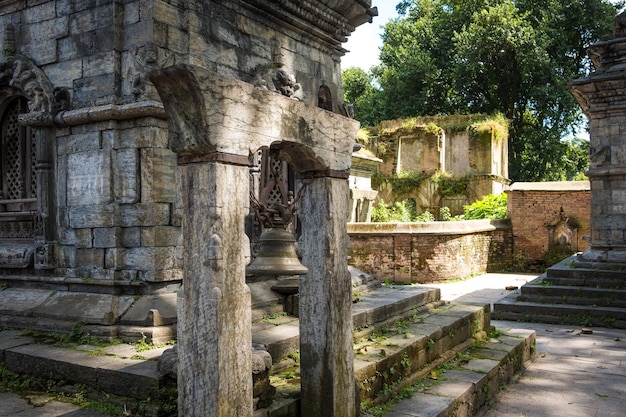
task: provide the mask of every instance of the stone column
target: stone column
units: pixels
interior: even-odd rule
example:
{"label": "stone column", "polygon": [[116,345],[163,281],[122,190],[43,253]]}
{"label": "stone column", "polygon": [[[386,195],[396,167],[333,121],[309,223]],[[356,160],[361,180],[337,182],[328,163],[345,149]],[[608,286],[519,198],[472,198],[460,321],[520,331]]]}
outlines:
{"label": "stone column", "polygon": [[300,342],[301,372],[301,416],[306,417],[332,416],[337,417],[352,417],[356,416],[354,371],[353,366],[351,279],[347,266],[350,242],[347,233],[347,220],[349,213],[349,185],[347,179],[326,177],[313,179],[306,189],[301,202],[302,234],[299,243],[303,249],[303,264],[308,267],[309,273],[301,278],[300,289]]}
{"label": "stone column", "polygon": [[570,89],[589,119],[590,127],[590,164],[588,174],[591,190],[590,248],[579,257],[575,265],[581,267],[622,267],[626,261],[626,64],[623,63],[626,58],[626,33],[622,33],[593,45],[589,50],[589,54],[597,70],[585,78],[575,80],[570,83]]}
{"label": "stone column", "polygon": [[180,165],[183,202],[184,270],[183,290],[179,297],[178,314],[178,415],[182,417],[227,417],[252,415],[251,309],[250,293],[245,283],[245,269],[248,244],[244,229],[244,221],[249,207],[248,176],[247,157],[240,158],[243,165],[220,162],[219,154],[206,158],[210,162],[199,162]]}

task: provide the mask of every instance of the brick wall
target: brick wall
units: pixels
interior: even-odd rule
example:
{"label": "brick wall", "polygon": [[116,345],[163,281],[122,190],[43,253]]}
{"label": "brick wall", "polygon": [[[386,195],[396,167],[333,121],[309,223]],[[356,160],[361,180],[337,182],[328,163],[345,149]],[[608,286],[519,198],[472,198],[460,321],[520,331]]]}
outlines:
{"label": "brick wall", "polygon": [[506,267],[512,258],[512,236],[509,221],[474,220],[476,221],[424,223],[354,223],[347,225],[352,244],[350,264],[364,271],[371,273],[379,279],[399,283],[426,283],[446,280],[469,276],[474,274],[501,270]]}
{"label": "brick wall", "polygon": [[508,196],[508,209],[512,225],[514,240],[514,250],[517,255],[531,261],[541,260],[545,252],[555,246],[550,237],[554,234],[553,228],[564,221],[571,227],[571,241],[568,246],[573,253],[589,249],[589,244],[582,238],[589,235],[590,209],[590,189],[588,181],[574,181],[571,182],[514,183],[507,192]]}

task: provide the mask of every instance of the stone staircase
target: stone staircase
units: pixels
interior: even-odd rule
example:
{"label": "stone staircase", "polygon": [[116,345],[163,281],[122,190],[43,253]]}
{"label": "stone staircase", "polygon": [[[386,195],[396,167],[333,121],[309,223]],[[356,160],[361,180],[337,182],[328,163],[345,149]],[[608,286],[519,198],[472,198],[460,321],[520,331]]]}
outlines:
{"label": "stone staircase", "polygon": [[[353,307],[355,374],[361,405],[364,410],[395,407],[414,407],[411,416],[469,416],[494,399],[498,392],[533,356],[535,332],[525,330],[508,330],[504,333],[494,328],[490,321],[490,310],[488,305],[442,302],[438,289],[421,286],[384,286],[359,295]],[[267,410],[259,410],[259,416],[297,416],[299,391],[298,344],[298,319],[290,316],[268,317],[253,326],[253,342],[266,348],[274,359],[272,383],[278,390],[273,403]],[[419,407],[406,404],[420,402]]]}
{"label": "stone staircase", "polygon": [[549,268],[544,274],[524,285],[520,289],[494,304],[494,315],[496,319],[574,325],[586,327],[601,327],[626,329],[626,271],[573,267],[574,258],[569,258]]}
{"label": "stone staircase", "polygon": [[[441,302],[439,289],[422,286],[383,286],[355,295],[353,307],[355,374],[361,405],[365,411],[383,409],[401,411],[412,408],[411,416],[434,417],[470,416],[493,399],[500,389],[532,357],[535,334],[531,331],[507,330],[506,334],[498,331],[491,325],[489,305]],[[92,388],[106,401],[116,402],[145,416],[164,416],[163,406],[175,404],[175,384],[159,370],[157,362],[167,347],[139,353],[133,345],[119,345],[102,348],[87,345],[63,347],[9,330],[0,331],[0,360],[7,370],[50,379],[52,375],[68,385],[81,384]],[[271,293],[269,284],[252,286],[256,320],[253,324],[253,345],[268,351],[272,355],[271,382],[276,389],[271,405],[255,410],[255,417],[299,417],[298,318],[284,314]]]}

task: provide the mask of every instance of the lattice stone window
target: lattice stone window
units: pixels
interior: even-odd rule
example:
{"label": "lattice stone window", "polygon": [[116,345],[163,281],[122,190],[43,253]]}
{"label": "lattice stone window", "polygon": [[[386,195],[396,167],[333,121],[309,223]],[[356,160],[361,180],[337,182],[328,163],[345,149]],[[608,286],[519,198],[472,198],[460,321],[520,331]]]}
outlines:
{"label": "lattice stone window", "polygon": [[18,121],[18,115],[27,111],[27,101],[23,98],[17,98],[9,103],[4,112],[1,120],[0,159],[0,212],[21,212],[35,210],[36,204],[37,186],[35,172],[35,143],[31,129],[20,125]]}

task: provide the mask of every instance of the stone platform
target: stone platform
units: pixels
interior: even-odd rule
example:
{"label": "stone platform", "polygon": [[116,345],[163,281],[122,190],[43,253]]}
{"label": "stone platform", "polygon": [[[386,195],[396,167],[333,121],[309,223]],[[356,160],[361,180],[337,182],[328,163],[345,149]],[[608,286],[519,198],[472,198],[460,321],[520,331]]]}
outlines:
{"label": "stone platform", "polygon": [[573,325],[589,327],[600,327],[626,329],[626,271],[572,267],[575,257],[571,257],[549,268],[545,273],[523,286],[517,291],[502,299],[494,304],[494,318],[498,319]]}
{"label": "stone platform", "polygon": [[148,284],[134,281],[114,281],[61,277],[22,275],[0,275],[0,326],[33,330],[37,331],[69,334],[79,332],[95,337],[109,340],[116,339],[131,342],[145,337],[157,344],[176,338],[176,316],[177,291],[180,287],[180,282],[164,282]]}

